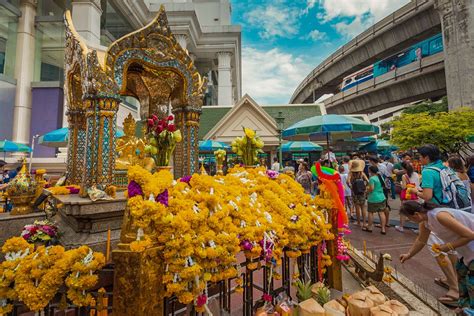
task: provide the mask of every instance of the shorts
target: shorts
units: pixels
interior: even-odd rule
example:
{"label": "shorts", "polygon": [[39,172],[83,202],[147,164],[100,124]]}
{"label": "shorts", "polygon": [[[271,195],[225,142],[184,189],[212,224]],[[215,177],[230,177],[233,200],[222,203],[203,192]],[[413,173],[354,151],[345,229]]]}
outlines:
{"label": "shorts", "polygon": [[363,206],[365,204],[366,200],[366,196],[364,195],[354,195],[352,196],[352,200],[354,204],[354,205]]}
{"label": "shorts", "polygon": [[374,203],[368,202],[368,209],[367,207],[368,212],[373,213],[381,212],[386,210],[387,206],[385,199],[384,201],[376,203]]}

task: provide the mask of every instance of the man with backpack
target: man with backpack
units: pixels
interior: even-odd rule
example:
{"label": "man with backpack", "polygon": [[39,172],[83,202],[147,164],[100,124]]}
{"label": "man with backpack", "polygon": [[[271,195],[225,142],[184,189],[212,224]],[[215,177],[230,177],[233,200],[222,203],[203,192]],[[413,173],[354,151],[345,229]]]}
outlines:
{"label": "man with backpack", "polygon": [[[462,182],[453,170],[443,165],[438,147],[431,144],[427,144],[417,149],[420,155],[420,161],[423,166],[422,173],[422,181],[421,186],[422,190],[418,192],[418,196],[424,200],[432,202],[452,208],[464,208],[468,202],[463,193],[463,189],[460,186],[464,187]],[[435,283],[449,289],[445,296],[439,298],[439,301],[446,304],[455,304],[459,295],[456,272],[452,262],[455,262],[455,252],[451,251],[444,253],[440,252],[436,253],[431,249],[434,244],[445,244],[437,235],[431,233],[427,243],[428,248],[436,260],[441,269],[446,276],[446,280],[439,279],[435,279]],[[452,260],[448,259],[450,256]]]}

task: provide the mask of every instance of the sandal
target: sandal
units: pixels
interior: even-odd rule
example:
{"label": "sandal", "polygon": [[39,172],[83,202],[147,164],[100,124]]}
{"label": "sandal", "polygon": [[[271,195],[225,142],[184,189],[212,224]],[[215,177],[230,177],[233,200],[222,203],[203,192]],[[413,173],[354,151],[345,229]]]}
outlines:
{"label": "sandal", "polygon": [[446,289],[449,289],[449,286],[446,281],[440,278],[435,278],[434,281],[434,283]]}
{"label": "sandal", "polygon": [[365,227],[362,227],[362,231],[370,233],[372,233],[372,232],[371,228],[370,231],[367,226],[363,226]]}
{"label": "sandal", "polygon": [[438,298],[438,301],[448,306],[455,307],[459,306],[458,305],[458,298],[454,297],[450,295],[445,295],[443,296]]}

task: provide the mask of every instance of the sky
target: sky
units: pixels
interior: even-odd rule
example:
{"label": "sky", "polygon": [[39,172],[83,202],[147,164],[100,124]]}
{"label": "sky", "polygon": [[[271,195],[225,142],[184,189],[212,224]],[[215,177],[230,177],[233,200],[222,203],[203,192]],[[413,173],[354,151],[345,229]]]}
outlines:
{"label": "sky", "polygon": [[231,0],[232,8],[232,23],[242,25],[242,94],[247,93],[260,104],[287,104],[292,94],[298,85],[309,73],[313,69],[338,48],[363,31],[411,0],[250,0]]}

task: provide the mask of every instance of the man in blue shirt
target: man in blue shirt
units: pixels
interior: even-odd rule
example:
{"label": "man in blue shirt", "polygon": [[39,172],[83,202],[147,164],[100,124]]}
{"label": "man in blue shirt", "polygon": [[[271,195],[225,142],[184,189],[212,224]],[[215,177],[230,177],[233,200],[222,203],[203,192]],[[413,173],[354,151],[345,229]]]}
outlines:
{"label": "man in blue shirt", "polygon": [[433,145],[429,144],[419,148],[418,150],[420,154],[420,161],[423,166],[422,173],[422,182],[421,186],[423,190],[419,196],[424,200],[433,202],[437,204],[441,204],[443,199],[443,189],[440,175],[439,171],[431,168],[436,168],[441,170],[446,168],[443,164],[440,158],[440,153],[438,148]]}
{"label": "man in blue shirt", "polygon": [[[427,144],[417,149],[420,155],[420,162],[423,166],[422,173],[422,181],[421,185],[422,191],[418,192],[418,196],[424,200],[433,202],[437,204],[441,204],[443,199],[443,189],[441,181],[441,177],[439,171],[430,168],[436,168],[441,170],[445,168],[441,160],[440,152],[437,146],[431,144]],[[439,284],[448,288],[448,292],[443,296],[437,299],[441,302],[447,304],[456,304],[459,294],[456,272],[452,263],[457,259],[454,252],[442,253],[436,253],[432,251],[432,244],[442,244],[446,243],[433,233],[431,233],[427,243],[429,250],[435,258],[446,279],[435,279],[435,283]],[[447,255],[449,256],[451,260],[448,259]]]}

